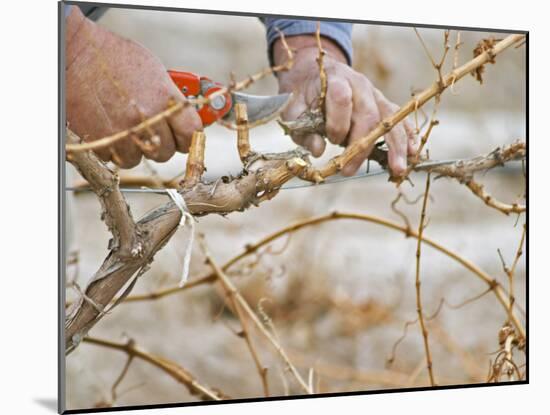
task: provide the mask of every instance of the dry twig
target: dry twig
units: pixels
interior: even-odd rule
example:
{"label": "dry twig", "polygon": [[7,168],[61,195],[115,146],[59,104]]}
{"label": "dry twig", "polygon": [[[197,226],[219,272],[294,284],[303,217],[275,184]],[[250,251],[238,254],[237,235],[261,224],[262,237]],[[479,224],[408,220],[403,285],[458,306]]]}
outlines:
{"label": "dry twig", "polygon": [[516,348],[525,349],[525,343],[523,339],[517,337],[516,333],[513,327],[506,323],[500,330],[498,334],[499,344],[499,350],[495,359],[490,365],[490,370],[487,382],[500,382],[503,375],[506,375],[508,381],[521,380],[524,376],[519,369],[513,358],[513,350]]}
{"label": "dry twig", "polygon": [[[112,250],[101,267],[89,282],[80,301],[74,303],[68,313],[65,326],[66,348],[67,352],[72,351],[93,325],[104,316],[106,308],[125,285],[130,284],[112,306],[116,306],[128,293],[139,276],[146,271],[156,252],[163,247],[178,228],[182,213],[172,201],[155,209],[147,214],[137,224],[133,220],[128,207],[119,189],[116,177],[92,152],[74,152],[70,160],[89,183],[102,202],[104,212],[102,216],[113,234]],[[240,211],[269,199],[277,193],[282,185],[293,177],[302,173],[307,165],[307,153],[297,150],[279,154],[259,155],[249,159],[242,175],[235,178],[224,178],[221,182],[209,183],[198,182],[192,187],[184,186],[181,193],[191,214],[197,216],[213,213],[225,214],[235,211]],[[187,165],[192,169],[200,164],[200,160],[195,159],[201,152],[190,152]],[[80,141],[72,132],[68,131],[69,142]],[[186,175],[197,180],[197,173],[190,174],[187,170]]]}
{"label": "dry twig", "polygon": [[[455,70],[458,66],[459,49],[462,44],[461,39],[461,32],[457,30],[456,35],[454,50],[453,65],[452,69]],[[450,87],[452,95],[456,95],[457,93],[454,88],[454,83],[456,80],[456,78],[452,78]]]}
{"label": "dry twig", "polygon": [[[77,145],[66,149],[70,152],[69,158],[99,197],[103,207],[103,216],[113,236],[110,253],[101,267],[88,283],[83,296],[69,309],[65,327],[67,353],[73,350],[88,331],[105,313],[108,306],[124,286],[128,285],[113,306],[126,296],[139,276],[146,271],[156,252],[164,246],[177,229],[181,216],[180,211],[172,201],[153,210],[136,223],[131,216],[128,206],[119,190],[116,176],[89,151],[91,147],[86,144],[78,144],[81,140],[72,133],[68,132],[68,145]],[[449,84],[451,76],[457,80],[473,70],[492,60],[499,53],[523,39],[524,35],[511,35],[482,53],[471,61],[463,65],[417,96],[393,115],[384,121],[367,136],[351,145],[319,171],[310,166],[307,153],[297,150],[284,153],[251,156],[246,161],[242,175],[224,179],[220,182],[210,183],[197,182],[192,188],[183,188],[181,193],[191,214],[198,216],[214,213],[225,214],[235,211],[240,211],[274,197],[285,182],[296,176],[315,182],[338,172],[346,163],[388,131],[408,114],[435,96],[440,95]],[[240,83],[229,86],[234,90],[243,88],[266,74],[289,67],[292,63],[292,55],[289,49],[289,60],[283,65],[269,69]],[[166,116],[166,112],[146,120],[136,128],[146,128]],[[187,164],[192,166],[198,156],[191,153]],[[496,286],[495,293],[499,299],[502,295],[501,287]],[[520,333],[524,335],[519,321],[513,321]],[[110,145],[117,139],[106,137]],[[486,282],[493,284],[492,279],[487,278]]]}
{"label": "dry twig", "polygon": [[[109,136],[97,139],[93,141],[84,143],[79,142],[67,143],[65,147],[67,153],[71,154],[75,152],[94,150],[112,145],[117,142],[128,137],[138,136],[143,130],[152,131],[153,125],[175,114],[188,106],[194,106],[207,105],[215,98],[228,92],[240,91],[247,88],[252,84],[272,74],[291,69],[294,63],[292,50],[288,46],[283,33],[280,33],[281,42],[287,53],[288,58],[283,64],[271,67],[267,67],[255,74],[249,76],[245,79],[239,82],[232,82],[229,86],[221,88],[207,97],[189,98],[185,102],[171,103],[167,109],[149,118],[144,119],[137,125],[126,130],[121,131]],[[255,126],[260,124],[264,121],[260,120]]]}
{"label": "dry twig", "polygon": [[[286,353],[282,347],[272,334],[268,331],[248,304],[238,291],[234,285],[224,272],[213,259],[211,255],[203,243],[203,248],[206,259],[213,269],[216,276],[222,284],[226,292],[230,293],[230,297],[235,301],[235,311],[238,313],[239,306],[246,313],[259,331],[271,344],[284,362],[286,366],[297,382],[306,393],[311,394],[312,392],[307,384],[291,362]],[[261,373],[262,379],[266,375]],[[261,368],[261,366],[258,361],[258,368]]]}
{"label": "dry twig", "polygon": [[129,354],[121,372],[119,375],[116,379],[111,388],[111,399],[112,403],[115,403],[117,399],[117,392],[116,390],[126,375],[135,356],[131,354]]}
{"label": "dry twig", "polygon": [[130,357],[137,357],[153,365],[162,370],[187,388],[190,393],[202,400],[217,400],[226,399],[229,397],[218,391],[214,391],[198,382],[194,376],[185,369],[174,362],[167,359],[148,352],[139,347],[131,340],[125,343],[118,343],[106,340],[91,337],[87,337],[82,340],[87,343],[118,350],[124,352]]}
{"label": "dry twig", "polygon": [[484,381],[484,371],[481,370],[480,362],[476,359],[466,350],[459,344],[443,329],[442,325],[435,321],[431,321],[430,324],[430,333],[434,335],[441,344],[451,353],[460,359],[465,372],[472,382],[480,382]]}
{"label": "dry twig", "polygon": [[[475,70],[494,60],[496,56],[508,48],[515,45],[524,39],[525,35],[515,34],[507,37],[478,55],[472,60],[453,70],[409,101],[391,116],[385,119],[367,135],[347,146],[343,153],[335,157],[319,170],[320,176],[324,178],[335,174],[341,170],[347,163],[358,155],[364,153],[366,149],[371,148],[375,142],[410,114],[438,95],[442,94],[449,86]],[[317,133],[324,130],[324,120],[318,115],[313,116],[306,112],[302,117],[295,121],[280,122],[286,134],[292,134],[296,132],[300,134]]]}
{"label": "dry twig", "polygon": [[523,251],[523,246],[525,241],[527,229],[525,223],[522,228],[522,232],[520,240],[514,259],[510,268],[508,268],[500,251],[501,250],[497,250],[499,255],[502,263],[503,269],[508,278],[509,292],[508,319],[510,322],[510,316],[513,310],[514,305],[515,301],[514,290],[514,281],[515,271],[520,258],[521,258]]}
{"label": "dry twig", "polygon": [[[144,261],[144,247],[153,245],[156,241],[148,241],[142,237],[148,233],[145,227],[137,226],[133,219],[129,208],[123,196],[118,188],[117,176],[104,166],[96,156],[89,152],[73,154],[71,161],[90,185],[99,198],[102,208],[102,217],[113,236],[110,245],[112,252],[98,272],[93,276],[80,299],[76,301],[68,312],[65,325],[66,343],[66,350],[71,351],[84,336],[87,331],[104,313],[111,298],[105,298],[110,286],[117,286],[117,291],[126,283],[129,277],[121,281],[116,278],[105,278],[116,271],[120,262],[124,262],[131,271],[131,276],[143,267]],[[78,310],[89,310],[90,316],[84,321],[80,320]],[[72,132],[68,131],[68,142],[75,142],[80,141]]]}
{"label": "dry twig", "polygon": [[[340,212],[333,212],[328,214],[301,220],[272,233],[253,244],[246,245],[245,250],[224,264],[221,269],[225,271],[242,259],[255,252],[260,248],[283,236],[297,231],[304,228],[335,220],[359,220],[378,224],[401,232],[407,237],[419,238],[416,231],[389,220],[372,215]],[[460,264],[482,280],[494,294],[506,311],[508,309],[507,294],[499,282],[470,261],[453,251],[445,247],[427,236],[422,236],[422,242],[439,251]],[[129,302],[155,300],[201,285],[214,283],[217,278],[214,272],[190,282],[185,286],[168,288],[152,293],[127,297],[124,301]],[[525,337],[525,331],[520,321],[514,314],[513,323],[521,335]]]}
{"label": "dry twig", "polygon": [[[518,140],[510,144],[499,147],[487,154],[466,159],[462,159],[445,162],[423,158],[418,154],[410,158],[409,172],[431,172],[439,178],[444,177],[453,178],[462,184],[466,184],[474,179],[474,173],[486,171],[512,161],[523,161],[526,157],[526,143]],[[159,184],[150,178],[138,176],[123,176],[119,179],[121,184],[138,187],[143,186],[155,188],[159,188]],[[527,206],[517,203],[508,205],[489,196],[490,206],[494,205],[504,213],[523,213]],[[368,160],[377,161],[383,168],[388,169],[387,152],[375,147]],[[321,176],[314,176],[319,173],[309,165],[306,165],[298,177],[316,177],[319,181]],[[162,184],[161,188],[176,188],[178,179],[161,180]],[[90,185],[85,181],[77,182],[74,187],[78,190],[85,190]],[[482,193],[482,200],[487,200],[486,193]],[[428,130],[422,137],[428,137]],[[300,153],[306,160],[305,153]],[[421,162],[430,162],[425,164]],[[433,125],[437,125],[437,121]]]}
{"label": "dry twig", "polygon": [[420,34],[416,28],[413,28],[419,40],[422,45],[424,50],[430,61],[430,62],[436,71],[438,75],[438,80],[441,85],[444,85],[443,80],[442,69],[449,50],[450,49],[449,42],[450,31],[445,29],[444,34],[444,48],[442,56],[439,62],[436,62]]}
{"label": "dry twig", "polygon": [[[445,298],[441,298],[438,306],[434,312],[430,315],[424,319],[432,324],[435,324],[433,322],[443,308],[445,306],[451,309],[456,310],[461,308],[465,306],[478,300],[493,290],[494,289],[490,286],[484,290],[480,293],[475,295],[462,301],[458,304],[452,304],[448,302]],[[414,319],[416,320],[406,321],[403,326],[403,331],[400,337],[394,342],[389,356],[386,360],[387,365],[391,365],[395,360],[397,352],[397,349],[401,342],[406,338],[408,331],[408,327],[415,324],[419,322],[418,318]]]}
{"label": "dry twig", "polygon": [[511,213],[515,213],[519,214],[526,211],[526,206],[518,203],[509,204],[501,202],[488,193],[484,188],[484,186],[473,179],[471,179],[465,182],[465,186],[470,189],[472,193],[481,199],[486,205],[495,209],[507,215]]}
{"label": "dry twig", "polygon": [[319,67],[320,87],[320,91],[317,110],[325,117],[325,102],[327,93],[327,89],[328,83],[327,76],[324,65],[324,57],[326,53],[322,46],[321,36],[320,31],[320,20],[317,23],[316,37],[317,45],[319,52],[317,59],[317,62]]}
{"label": "dry twig", "polygon": [[240,158],[243,163],[251,156],[251,149],[249,139],[249,135],[248,116],[246,104],[241,103],[237,103],[235,106],[236,122],[238,127],[237,134],[237,143],[238,153]]}
{"label": "dry twig", "polygon": [[[345,381],[357,383],[359,387],[344,389],[347,391],[370,389],[375,385],[390,387],[405,387],[424,386],[425,382],[418,382],[408,374],[400,371],[390,370],[374,370],[364,371],[351,367],[343,365],[325,362],[315,361],[309,356],[300,353],[296,351],[289,351],[292,358],[301,367],[314,367],[316,373],[321,376],[341,381]],[[454,378],[441,378],[441,384],[459,384],[461,380]],[[422,368],[424,363],[422,360]]]}
{"label": "dry twig", "polygon": [[418,236],[417,240],[416,259],[416,275],[415,279],[416,297],[416,301],[418,317],[423,338],[426,357],[426,362],[431,386],[435,386],[435,382],[433,373],[432,362],[428,338],[428,332],[424,320],[421,297],[420,263],[421,257],[421,249],[425,220],[426,211],[430,185],[431,176],[428,172],[422,207],[420,221],[417,234]]}
{"label": "dry twig", "polygon": [[195,131],[192,136],[191,143],[187,160],[185,176],[182,185],[186,188],[193,188],[200,180],[205,169],[204,163],[205,151],[205,143],[206,137],[203,131]]}
{"label": "dry twig", "polygon": [[[219,267],[213,261],[208,251],[205,250],[206,260],[212,267],[216,271],[220,271],[216,274],[225,292],[226,296],[230,299],[232,311],[236,316],[241,324],[242,332],[238,333],[239,336],[244,338],[253,360],[261,380],[264,393],[265,396],[269,396],[269,388],[267,374],[268,369],[261,364],[258,354],[255,348],[247,325],[246,318],[243,314],[237,295],[238,293],[236,289],[233,285],[230,286],[226,284],[227,277]],[[204,250],[206,246],[203,244]]]}

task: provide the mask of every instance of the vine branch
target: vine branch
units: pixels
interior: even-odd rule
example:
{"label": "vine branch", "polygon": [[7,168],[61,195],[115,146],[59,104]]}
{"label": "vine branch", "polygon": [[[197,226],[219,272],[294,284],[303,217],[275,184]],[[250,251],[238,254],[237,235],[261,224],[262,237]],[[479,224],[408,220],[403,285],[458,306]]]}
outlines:
{"label": "vine branch", "polygon": [[[335,212],[302,220],[278,230],[270,234],[253,244],[246,245],[244,250],[224,264],[220,269],[226,271],[235,264],[252,253],[256,252],[262,247],[281,237],[307,227],[315,226],[323,223],[335,220],[356,220],[374,223],[401,232],[407,237],[419,238],[417,232],[407,227],[381,217],[366,214]],[[502,286],[498,281],[467,259],[430,238],[423,235],[422,242],[437,250],[460,264],[482,280],[494,294],[504,308],[508,312],[507,294]],[[215,282],[217,277],[213,272],[205,276],[191,281],[183,287],[171,287],[147,294],[129,296],[123,302],[147,301],[159,299],[198,286]],[[525,337],[525,330],[515,313],[512,318],[512,322],[522,336]]]}
{"label": "vine branch", "polygon": [[423,200],[419,225],[417,233],[416,266],[415,286],[416,290],[416,300],[418,319],[420,326],[423,339],[426,358],[426,362],[431,386],[435,386],[435,382],[433,372],[432,361],[428,338],[428,332],[424,321],[424,317],[422,305],[421,294],[420,264],[421,260],[421,250],[425,220],[427,204],[429,193],[431,177],[430,173],[427,174],[426,185]]}
{"label": "vine branch", "polygon": [[[429,87],[415,96],[392,115],[381,122],[367,135],[351,144],[339,155],[330,160],[319,172],[321,177],[326,178],[339,172],[353,158],[371,148],[374,143],[410,114],[415,111],[436,96],[440,95],[452,84],[486,64],[494,61],[495,57],[507,49],[523,40],[526,36],[519,34],[513,34],[487,48],[473,59],[452,71],[435,82]],[[298,133],[304,135],[311,133],[317,133],[324,130],[324,121],[321,114],[307,112],[295,121],[279,121],[285,133],[290,134]]]}
{"label": "vine branch", "polygon": [[[151,211],[135,223],[118,185],[118,178],[90,151],[92,143],[83,143],[73,132],[67,131],[67,158],[88,182],[102,204],[102,216],[113,236],[110,246],[110,252],[99,269],[89,281],[80,298],[68,309],[65,326],[66,352],[72,351],[86,335],[91,328],[111,309],[124,299],[140,276],[147,270],[155,255],[168,241],[178,228],[182,213],[172,201]],[[459,67],[424,91],[383,122],[365,137],[347,147],[345,151],[319,170],[312,168],[309,159],[309,153],[299,148],[288,152],[272,154],[258,154],[251,152],[243,160],[243,172],[236,177],[224,177],[212,183],[201,181],[204,152],[204,134],[195,135],[195,148],[189,155],[186,172],[187,184],[179,191],[191,215],[200,216],[215,213],[225,215],[231,212],[244,210],[274,197],[285,182],[296,176],[316,183],[338,172],[348,161],[368,147],[410,113],[435,96],[440,94],[453,82],[489,62],[493,62],[496,55],[523,39],[524,35],[511,35],[481,52],[475,59]],[[232,90],[243,88],[266,74],[289,67],[293,63],[290,58],[290,63],[264,71],[228,88]],[[162,117],[158,114],[134,128],[144,128]],[[520,333],[524,335],[519,321],[513,320]],[[499,299],[503,295],[497,285],[495,293]],[[107,141],[112,144],[114,138],[107,136]],[[413,234],[410,229],[406,229],[407,236]],[[486,282],[494,284],[489,277]]]}
{"label": "vine branch", "polygon": [[[235,312],[238,316],[239,309],[242,309],[254,324],[259,331],[269,342],[274,348],[281,358],[302,389],[309,394],[313,392],[292,363],[283,348],[275,338],[265,327],[251,308],[246,300],[242,296],[234,285],[224,272],[213,259],[203,242],[203,250],[205,254],[207,263],[212,267],[215,275],[220,281],[225,291],[228,293],[235,303]],[[258,362],[258,370],[263,371]],[[261,374],[263,382],[265,374]]]}
{"label": "vine branch", "polygon": [[185,386],[192,395],[196,396],[202,400],[217,400],[229,398],[221,392],[216,392],[198,382],[194,376],[184,368],[172,361],[160,356],[150,353],[136,345],[135,341],[131,340],[125,343],[119,343],[92,337],[87,337],[82,340],[87,343],[116,350],[124,352],[131,358],[138,358],[147,362],[160,369]]}

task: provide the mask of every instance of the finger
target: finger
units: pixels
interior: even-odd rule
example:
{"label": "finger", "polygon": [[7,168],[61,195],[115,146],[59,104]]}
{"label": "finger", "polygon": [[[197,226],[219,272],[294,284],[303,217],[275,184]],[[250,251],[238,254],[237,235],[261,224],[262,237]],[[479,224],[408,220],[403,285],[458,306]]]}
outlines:
{"label": "finger", "polygon": [[314,157],[320,157],[323,153],[326,147],[326,142],[320,135],[316,134],[311,134],[304,138],[302,146],[310,151]]}
{"label": "finger", "polygon": [[399,176],[405,172],[407,167],[407,156],[408,140],[402,124],[397,124],[386,136],[386,141],[389,149],[388,156],[388,162],[390,169],[394,175]]}
{"label": "finger", "polygon": [[[202,130],[203,127],[201,118],[194,107],[190,105],[186,105],[180,110],[168,117],[167,122],[176,145],[176,150],[183,153],[188,153],[193,132],[197,130]],[[186,98],[172,81],[170,84],[169,94],[176,103],[186,103]]]}
{"label": "finger", "polygon": [[[103,147],[94,149],[94,153],[103,161],[108,163],[111,159],[111,152],[109,148],[112,146],[107,146]],[[89,140],[85,138],[82,140],[85,142],[93,141],[94,140]],[[105,136],[111,135],[109,134],[105,134]]]}
{"label": "finger", "polygon": [[[121,168],[128,169],[136,166],[141,161],[142,153],[140,149],[134,143],[130,133],[128,136],[116,142],[109,150],[109,158]],[[118,131],[124,130],[124,127],[117,125],[113,125],[111,120],[107,118],[109,123],[108,125]]]}
{"label": "finger", "polygon": [[353,107],[352,102],[353,93],[352,88],[346,78],[333,76],[329,78],[327,84],[326,107],[326,132],[330,141],[335,144],[340,144],[344,142],[349,132]]}
{"label": "finger", "polygon": [[[348,143],[348,146],[367,136],[370,131],[375,128],[380,121],[380,113],[373,94],[372,87],[369,82],[365,80],[357,80],[363,85],[358,85],[363,93],[358,94],[354,94],[353,101],[353,111],[352,120]],[[374,142],[368,147],[351,160],[342,170],[342,175],[349,176],[354,174],[371,152],[374,146]]]}
{"label": "finger", "polygon": [[150,144],[142,148],[142,150],[146,158],[159,162],[164,162],[170,159],[174,154],[176,150],[176,144],[170,128],[165,120],[162,120],[140,134],[140,136],[146,140]]}
{"label": "finger", "polygon": [[419,136],[415,132],[415,130],[410,120],[407,118],[402,122],[408,139],[408,145],[407,149],[409,155],[415,155],[418,150],[419,146]]}
{"label": "finger", "polygon": [[365,151],[366,152],[362,152],[353,158],[345,165],[341,171],[342,176],[352,176],[355,174],[367,157],[369,153]]}
{"label": "finger", "polygon": [[140,162],[142,157],[142,153],[139,147],[133,142],[131,137],[129,136],[115,143],[114,148],[116,156],[113,160],[118,166],[125,169],[129,169],[137,166]]}
{"label": "finger", "polygon": [[170,129],[175,141],[177,151],[184,153],[188,153],[191,142],[191,139],[194,131],[201,130],[203,129],[201,118],[194,108],[190,106],[186,106],[180,111],[170,116],[167,121]]}
{"label": "finger", "polygon": [[[341,174],[345,176],[349,176],[354,175],[371,152],[374,146],[374,142],[369,147],[362,151],[345,165],[341,172]],[[352,120],[350,135],[351,135],[348,146],[353,143],[357,141],[361,138],[367,135],[372,128],[370,123],[364,119],[359,118]]]}
{"label": "finger", "polygon": [[[291,121],[295,120],[301,116],[307,109],[306,103],[303,97],[299,98],[293,100],[283,112],[281,115],[282,119],[286,121]],[[297,144],[303,146],[305,140],[308,136],[299,135],[293,134],[295,135],[291,135],[292,140]]]}
{"label": "finger", "polygon": [[[402,123],[398,123],[389,133],[386,134],[386,143],[389,149],[388,158],[389,166],[393,174],[398,176],[403,174],[405,172],[407,164],[407,154],[408,138]],[[381,116],[384,118],[391,116],[399,107],[388,100],[379,90],[375,89],[374,94]]]}
{"label": "finger", "polygon": [[295,91],[293,94],[289,103],[281,114],[281,118],[286,121],[296,120],[298,118],[305,112],[306,112],[307,108],[303,91]]}
{"label": "finger", "polygon": [[[111,121],[104,112],[100,112],[97,116],[103,118],[103,122],[96,123],[95,127],[97,131],[92,135],[88,134],[87,131],[91,131],[94,126],[94,123],[86,123],[81,127],[69,125],[78,136],[82,138],[83,142],[92,142],[103,137],[110,136],[114,132],[112,128]],[[109,162],[111,159],[110,145],[94,149],[94,153],[104,162]],[[93,118],[90,114],[89,118]]]}

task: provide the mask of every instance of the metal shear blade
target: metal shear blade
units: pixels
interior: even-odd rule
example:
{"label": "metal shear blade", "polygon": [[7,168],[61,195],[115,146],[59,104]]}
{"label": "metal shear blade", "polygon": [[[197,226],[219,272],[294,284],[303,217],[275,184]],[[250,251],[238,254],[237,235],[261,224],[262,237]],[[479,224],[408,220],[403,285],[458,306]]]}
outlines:
{"label": "metal shear blade", "polygon": [[235,114],[234,107],[236,103],[243,103],[247,105],[248,118],[249,122],[253,123],[261,121],[267,121],[279,115],[286,107],[290,101],[292,94],[288,93],[271,96],[263,96],[251,95],[239,92],[232,92],[233,105],[231,109],[223,118],[226,121],[235,122]]}

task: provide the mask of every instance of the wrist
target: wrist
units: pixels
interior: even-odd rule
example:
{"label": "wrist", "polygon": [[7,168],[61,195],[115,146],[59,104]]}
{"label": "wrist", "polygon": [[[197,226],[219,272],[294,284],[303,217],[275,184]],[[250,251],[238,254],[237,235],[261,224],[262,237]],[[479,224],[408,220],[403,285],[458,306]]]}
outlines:
{"label": "wrist", "polygon": [[[294,52],[295,56],[313,48],[318,51],[317,39],[315,34],[309,34],[307,35],[299,35],[286,37],[285,39],[288,46]],[[327,55],[340,62],[347,64],[347,59],[345,54],[337,43],[328,38],[321,36],[321,44]],[[285,63],[288,59],[288,54],[280,38],[278,38],[273,45],[273,60],[275,65],[280,65]]]}

